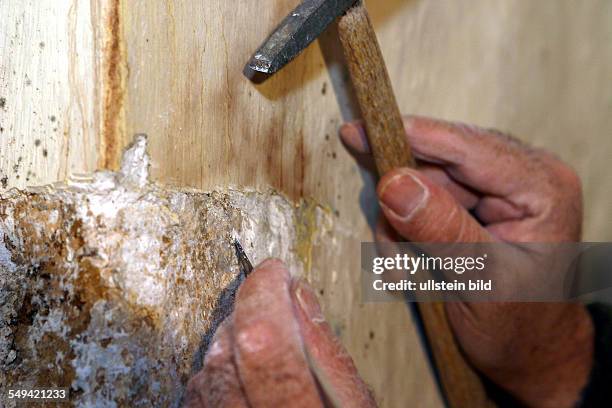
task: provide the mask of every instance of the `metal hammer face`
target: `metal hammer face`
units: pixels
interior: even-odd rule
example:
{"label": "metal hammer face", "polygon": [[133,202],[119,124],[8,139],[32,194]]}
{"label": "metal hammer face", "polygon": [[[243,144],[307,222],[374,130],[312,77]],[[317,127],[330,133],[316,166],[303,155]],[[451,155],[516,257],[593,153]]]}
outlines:
{"label": "metal hammer face", "polygon": [[255,83],[260,83],[279,70],[294,58],[313,41],[338,17],[346,11],[359,0],[305,0],[292,11],[280,24],[253,55],[243,70],[244,75]]}

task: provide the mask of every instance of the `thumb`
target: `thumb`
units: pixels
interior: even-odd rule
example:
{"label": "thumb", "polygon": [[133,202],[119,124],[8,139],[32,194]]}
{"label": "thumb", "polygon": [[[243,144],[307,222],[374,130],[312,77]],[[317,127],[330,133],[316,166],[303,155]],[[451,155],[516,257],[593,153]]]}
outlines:
{"label": "thumb", "polygon": [[377,193],[384,215],[395,230],[406,239],[415,242],[488,242],[493,240],[492,236],[462,207],[448,191],[431,181],[417,170],[406,168],[399,168],[389,172],[382,177],[378,185]]}

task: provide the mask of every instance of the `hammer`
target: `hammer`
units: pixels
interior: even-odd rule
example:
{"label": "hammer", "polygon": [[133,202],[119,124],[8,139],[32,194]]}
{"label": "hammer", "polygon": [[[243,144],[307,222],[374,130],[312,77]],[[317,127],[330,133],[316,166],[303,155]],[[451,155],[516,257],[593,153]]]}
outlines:
{"label": "hammer", "polygon": [[261,82],[279,70],[295,57],[312,42],[339,16],[338,32],[362,115],[369,142],[378,172],[381,175],[397,167],[414,166],[414,161],[404,133],[403,123],[377,39],[366,10],[361,1],[349,0],[305,0],[288,15],[254,54],[244,70],[245,76],[256,82]]}
{"label": "hammer", "polygon": [[[356,96],[363,118],[369,144],[379,175],[399,167],[415,167],[415,162],[406,139],[403,123],[380,48],[373,28],[362,0],[305,0],[287,16],[258,49],[244,68],[244,75],[259,84],[286,65],[321,34],[334,20],[338,18],[338,32]],[[419,309],[444,394],[451,407],[483,407],[491,406],[479,377],[465,360],[452,334],[442,303],[419,303]]]}

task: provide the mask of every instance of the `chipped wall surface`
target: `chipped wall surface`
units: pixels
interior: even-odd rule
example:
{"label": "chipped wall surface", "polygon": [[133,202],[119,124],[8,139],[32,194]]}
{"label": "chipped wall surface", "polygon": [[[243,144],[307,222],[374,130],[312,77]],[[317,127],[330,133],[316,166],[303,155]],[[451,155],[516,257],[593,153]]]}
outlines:
{"label": "chipped wall surface", "polygon": [[296,248],[315,238],[313,234],[303,238],[295,226],[304,224],[301,217],[309,217],[318,234],[332,227],[329,215],[323,209],[309,205],[297,206],[278,194],[228,189],[209,193],[165,189],[147,181],[148,158],[142,136],[126,154],[121,173],[99,172],[51,187],[19,191],[13,190],[0,196],[0,383],[4,387],[27,386],[62,386],[72,388],[71,403],[93,406],[127,405],[132,406],[177,405],[188,377],[200,367],[204,345],[218,320],[227,314],[231,305],[222,291],[234,289],[241,277],[232,242],[238,236],[254,263],[270,256],[283,257],[297,276],[303,273],[304,262]]}

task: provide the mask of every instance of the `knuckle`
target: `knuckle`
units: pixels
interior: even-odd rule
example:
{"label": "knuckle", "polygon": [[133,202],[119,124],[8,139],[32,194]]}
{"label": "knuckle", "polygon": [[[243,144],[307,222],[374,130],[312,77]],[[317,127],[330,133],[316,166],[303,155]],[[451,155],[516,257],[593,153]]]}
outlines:
{"label": "knuckle", "polygon": [[580,178],[575,170],[570,165],[551,155],[549,157],[549,165],[551,180],[554,187],[562,193],[562,195],[570,199],[579,199],[582,194],[582,184]]}
{"label": "knuckle", "polygon": [[582,194],[582,184],[579,176],[575,170],[568,164],[563,161],[554,154],[548,151],[540,149],[533,149],[531,158],[536,164],[533,170],[540,172],[542,175],[543,186],[548,191],[556,194],[553,195],[569,199],[579,199]]}

